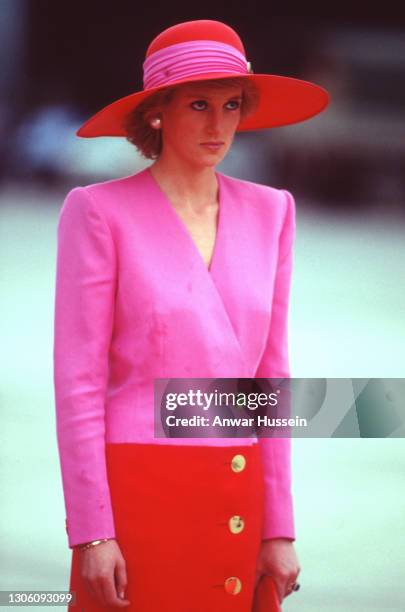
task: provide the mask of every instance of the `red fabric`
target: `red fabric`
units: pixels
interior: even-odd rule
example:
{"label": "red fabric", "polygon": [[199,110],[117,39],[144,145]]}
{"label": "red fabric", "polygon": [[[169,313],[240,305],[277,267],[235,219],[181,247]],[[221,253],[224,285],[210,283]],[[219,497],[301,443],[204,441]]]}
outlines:
{"label": "red fabric", "polygon": [[278,596],[276,586],[274,580],[269,576],[265,575],[260,579],[255,592],[254,604],[252,612],[281,612],[281,607]]}
{"label": "red fabric", "polygon": [[238,49],[241,53],[245,54],[245,50],[242,41],[235,31],[229,26],[221,22],[212,20],[197,20],[180,23],[166,29],[157,36],[150,44],[146,53],[146,57],[159,50],[168,46],[183,42],[194,40],[216,40],[233,46]]}
{"label": "red fabric", "polygon": [[[132,603],[125,610],[140,612],[252,612],[256,563],[261,541],[264,494],[262,463],[258,445],[227,447],[177,446],[124,443],[106,443],[106,453],[117,540],[127,564],[128,586],[125,595]],[[72,555],[70,590],[76,592],[76,605],[68,608],[77,612],[100,612],[108,609],[98,605],[87,592],[80,575],[80,552],[74,548]],[[231,577],[239,578],[243,586],[238,594],[229,594],[225,589],[225,580]],[[230,531],[228,521],[234,515],[240,515],[245,522],[244,529],[236,534]],[[242,454],[246,459],[246,466],[241,472],[231,470],[231,461],[235,454]]]}

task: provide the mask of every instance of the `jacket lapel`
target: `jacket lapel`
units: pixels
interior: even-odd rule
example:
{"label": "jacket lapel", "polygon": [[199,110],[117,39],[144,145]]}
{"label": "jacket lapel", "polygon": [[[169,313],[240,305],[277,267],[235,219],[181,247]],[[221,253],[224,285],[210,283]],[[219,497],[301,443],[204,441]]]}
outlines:
{"label": "jacket lapel", "polygon": [[216,172],[219,188],[219,210],[216,240],[210,267],[208,269],[190,233],[171,203],[147,168],[143,173],[148,184],[148,190],[153,196],[150,201],[151,209],[157,230],[157,247],[163,258],[166,281],[178,289],[182,284],[190,295],[194,304],[203,311],[202,316],[210,316],[216,323],[216,328],[220,334],[226,334],[244,368],[246,376],[250,376],[255,364],[269,316],[268,306],[263,305],[262,269],[255,256],[257,252],[252,243],[256,234],[249,202],[241,202],[230,178]]}
{"label": "jacket lapel", "polygon": [[267,202],[258,201],[254,188],[246,189],[246,184],[223,174],[217,173],[219,179],[222,205],[225,212],[215,265],[213,265],[211,277],[219,294],[246,362],[251,370],[249,376],[254,376],[257,360],[262,348],[268,326],[271,309],[272,279],[271,269],[272,265],[270,253],[277,254],[276,250],[269,245],[269,228],[263,227],[264,216],[261,206]]}

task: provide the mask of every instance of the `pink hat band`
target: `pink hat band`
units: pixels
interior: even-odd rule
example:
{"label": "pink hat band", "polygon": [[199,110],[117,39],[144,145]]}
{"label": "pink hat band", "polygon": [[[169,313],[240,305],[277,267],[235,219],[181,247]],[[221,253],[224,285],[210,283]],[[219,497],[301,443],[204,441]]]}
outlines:
{"label": "pink hat band", "polygon": [[144,75],[143,80],[144,90],[172,83],[182,79],[209,73],[227,73],[237,75],[244,75],[249,73],[249,66],[245,56],[233,46],[212,40],[195,40],[171,45],[154,52],[144,61],[143,66]]}

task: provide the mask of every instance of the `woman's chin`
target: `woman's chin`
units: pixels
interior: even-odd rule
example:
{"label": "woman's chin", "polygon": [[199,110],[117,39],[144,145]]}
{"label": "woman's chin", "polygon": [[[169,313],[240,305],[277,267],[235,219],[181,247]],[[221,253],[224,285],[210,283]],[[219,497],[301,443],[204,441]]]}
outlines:
{"label": "woman's chin", "polygon": [[212,167],[217,165],[222,161],[225,156],[223,152],[219,153],[220,152],[212,153],[208,152],[200,157],[201,161],[202,164],[208,167]]}

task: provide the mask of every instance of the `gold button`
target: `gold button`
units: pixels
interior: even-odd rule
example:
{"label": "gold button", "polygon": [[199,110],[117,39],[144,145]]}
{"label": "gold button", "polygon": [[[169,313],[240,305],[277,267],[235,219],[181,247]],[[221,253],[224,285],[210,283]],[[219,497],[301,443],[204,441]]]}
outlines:
{"label": "gold button", "polygon": [[239,472],[241,471],[245,468],[246,464],[246,460],[244,456],[240,454],[238,454],[233,457],[231,464],[232,470],[235,472]]}
{"label": "gold button", "polygon": [[229,594],[235,595],[239,593],[241,591],[242,585],[241,580],[237,577],[232,577],[226,578],[224,585],[225,591]]}
{"label": "gold button", "polygon": [[231,532],[237,534],[243,531],[244,527],[244,520],[238,515],[233,515],[229,520],[229,528]]}

